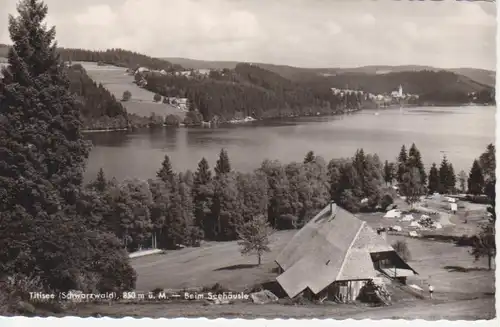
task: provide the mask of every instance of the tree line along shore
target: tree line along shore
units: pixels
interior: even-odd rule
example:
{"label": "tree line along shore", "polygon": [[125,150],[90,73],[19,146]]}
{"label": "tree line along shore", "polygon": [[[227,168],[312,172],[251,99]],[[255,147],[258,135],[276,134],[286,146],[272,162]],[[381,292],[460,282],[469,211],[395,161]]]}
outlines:
{"label": "tree line along shore", "polygon": [[[197,246],[203,240],[223,241],[241,239],[251,251],[252,231],[275,229],[296,229],[301,227],[326,203],[333,200],[352,212],[382,210],[390,204],[392,198],[384,184],[396,181],[402,194],[410,202],[418,195],[437,190],[449,193],[456,192],[455,179],[451,163],[444,160],[439,169],[432,167],[427,181],[418,149],[413,144],[408,152],[403,148],[396,163],[381,163],[376,154],[365,154],[361,148],[350,158],[327,161],[309,152],[303,162],[285,164],[267,160],[254,172],[245,174],[232,170],[228,153],[222,150],[212,173],[207,161],[202,158],[196,172],[173,172],[168,155],[159,168],[156,178],[147,181],[133,180],[119,181],[107,179],[101,170],[94,182],[84,185],[82,177],[90,149],[82,134],[86,115],[93,115],[93,110],[105,110],[111,115],[122,112],[122,108],[102,86],[97,86],[80,71],[69,72],[61,62],[55,43],[55,30],[46,28],[43,23],[49,9],[41,0],[22,0],[18,10],[20,15],[9,20],[10,37],[14,42],[8,53],[9,67],[3,69],[0,84],[0,210],[0,314],[30,313],[29,292],[55,293],[79,290],[86,294],[114,292],[118,294],[134,289],[137,277],[127,254],[141,247],[176,248],[183,246]],[[485,153],[474,163],[468,178],[468,189],[473,194],[486,193],[494,220],[494,146],[490,145]],[[484,241],[495,233],[491,223],[478,238],[480,242],[475,247],[477,255],[484,255]],[[96,105],[87,102],[86,91],[96,99]],[[71,84],[71,79],[78,80],[80,84]]]}

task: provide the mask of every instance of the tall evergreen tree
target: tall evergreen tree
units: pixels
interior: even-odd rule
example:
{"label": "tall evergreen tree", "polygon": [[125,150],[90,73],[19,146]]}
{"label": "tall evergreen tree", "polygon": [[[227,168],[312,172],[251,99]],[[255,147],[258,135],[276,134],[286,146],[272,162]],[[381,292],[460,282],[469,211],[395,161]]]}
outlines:
{"label": "tall evergreen tree", "polygon": [[431,194],[436,193],[440,191],[440,178],[438,169],[435,163],[433,163],[431,167],[429,172],[428,189],[429,194]]}
{"label": "tall evergreen tree", "polygon": [[407,170],[407,166],[408,156],[405,145],[403,145],[398,156],[397,169],[397,180],[399,184],[403,181],[403,177]]}
{"label": "tall evergreen tree", "polygon": [[[89,147],[81,132],[82,124],[79,105],[69,91],[69,83],[56,51],[55,28],[47,29],[44,24],[49,8],[40,0],[22,0],[18,6],[19,17],[9,17],[9,30],[13,45],[9,50],[8,57],[9,66],[2,71],[4,77],[0,81],[0,191],[0,271],[8,275],[39,277],[44,291],[66,291],[72,287],[89,291],[88,285],[84,287],[80,281],[95,273],[100,280],[96,286],[101,289],[111,287],[133,287],[135,276],[117,239],[93,228],[94,217],[81,216],[76,205],[82,191],[82,181],[85,163],[89,152]],[[103,280],[112,274],[117,275],[112,286]],[[109,254],[105,265],[101,260]],[[109,253],[102,252],[108,246]]]}
{"label": "tall evergreen tree", "polygon": [[403,177],[403,181],[400,185],[400,194],[406,197],[406,202],[411,206],[416,202],[418,202],[420,197],[424,192],[424,188],[421,181],[423,181],[419,175],[419,169],[412,167],[408,171]]}
{"label": "tall evergreen tree", "polygon": [[108,182],[104,174],[104,172],[102,168],[101,167],[97,175],[96,179],[94,183],[94,186],[98,191],[103,192],[105,191],[108,185]]}
{"label": "tall evergreen tree", "polygon": [[485,186],[483,172],[478,160],[476,159],[473,163],[471,170],[469,174],[468,183],[468,192],[469,194],[478,195],[482,194]]}
{"label": "tall evergreen tree", "polygon": [[466,171],[461,170],[458,175],[458,180],[460,187],[460,191],[461,193],[465,193],[467,188],[467,180],[468,178],[466,173],[464,172]]}
{"label": "tall evergreen tree", "polygon": [[198,168],[194,175],[193,188],[194,213],[195,217],[195,224],[204,231],[206,235],[210,235],[210,231],[206,229],[205,225],[209,226],[211,224],[206,224],[206,220],[210,218],[210,210],[212,197],[213,193],[212,174],[209,167],[208,161],[204,158],[198,163]]}
{"label": "tall evergreen tree", "polygon": [[455,173],[454,168],[451,162],[449,162],[448,165],[448,183],[447,188],[449,193],[455,193],[456,191],[457,178]]}
{"label": "tall evergreen tree", "polygon": [[422,185],[426,185],[427,181],[427,177],[426,173],[420,152],[417,148],[415,144],[413,143],[410,148],[409,150],[408,159],[408,166],[411,168],[417,168],[421,179],[421,183]]}
{"label": "tall evergreen tree", "polygon": [[387,185],[393,184],[392,183],[394,179],[394,168],[392,163],[390,163],[386,160],[384,164],[384,180],[386,184]]}
{"label": "tall evergreen tree", "polygon": [[219,176],[231,172],[231,167],[229,158],[227,153],[225,149],[221,149],[221,151],[215,167],[214,169],[217,176]]}
{"label": "tall evergreen tree", "polygon": [[495,145],[491,144],[490,143],[487,147],[486,151],[480,156],[479,161],[480,164],[482,169],[485,180],[486,181],[490,180],[495,179],[496,160],[495,157]]}
{"label": "tall evergreen tree", "polygon": [[160,169],[157,173],[157,177],[166,183],[170,183],[175,177],[171,164],[170,159],[168,155],[165,155],[164,159],[162,163],[162,167]]}
{"label": "tall evergreen tree", "polygon": [[450,166],[446,156],[444,156],[440,166],[439,172],[440,184],[440,188],[439,192],[442,193],[447,193],[451,192],[450,187],[450,186],[452,182],[452,178],[450,170]]}
{"label": "tall evergreen tree", "polygon": [[313,151],[309,151],[306,155],[303,162],[304,162],[304,164],[310,163],[314,161],[315,159],[315,155]]}

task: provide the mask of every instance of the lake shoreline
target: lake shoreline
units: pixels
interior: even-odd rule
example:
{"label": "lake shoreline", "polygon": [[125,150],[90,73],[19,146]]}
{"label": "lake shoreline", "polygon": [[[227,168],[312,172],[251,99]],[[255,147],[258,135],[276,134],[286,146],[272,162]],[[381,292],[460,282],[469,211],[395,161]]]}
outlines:
{"label": "lake shoreline", "polygon": [[198,128],[203,129],[208,128],[212,128],[220,126],[230,126],[247,125],[260,122],[269,122],[287,120],[291,120],[310,117],[332,117],[343,116],[365,111],[375,111],[392,110],[400,108],[404,109],[423,108],[449,108],[488,107],[494,106],[495,105],[479,104],[475,104],[467,103],[469,104],[453,105],[430,105],[432,104],[424,105],[391,105],[386,107],[372,108],[365,108],[353,110],[349,110],[345,112],[328,114],[310,115],[295,115],[275,117],[268,117],[245,121],[245,119],[238,120],[234,119],[218,123],[213,123],[205,122],[199,125],[186,125],[182,123],[178,125],[148,126],[135,127],[112,129],[88,129],[82,130],[82,133],[100,133],[123,132],[130,132],[138,130],[143,130],[155,128]]}

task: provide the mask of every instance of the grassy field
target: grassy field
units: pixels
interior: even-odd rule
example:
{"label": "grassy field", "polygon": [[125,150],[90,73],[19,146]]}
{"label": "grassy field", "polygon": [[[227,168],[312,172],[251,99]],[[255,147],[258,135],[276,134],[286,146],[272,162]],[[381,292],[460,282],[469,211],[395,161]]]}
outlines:
{"label": "grassy field", "polygon": [[175,251],[168,251],[164,254],[134,259],[132,263],[138,275],[137,289],[141,291],[149,291],[157,287],[172,289],[209,286],[219,283],[228,288],[235,291],[242,291],[257,284],[271,280],[277,275],[272,271],[276,266],[274,260],[294,234],[294,231],[282,231],[271,235],[271,252],[264,255],[261,267],[256,266],[257,260],[256,256],[241,256],[237,242],[206,242],[199,248],[187,248]]}
{"label": "grassy field", "polygon": [[[395,240],[406,240],[412,258],[407,262],[420,274],[408,280],[408,284],[416,284],[426,289],[429,282],[435,287],[435,295],[433,300],[427,299],[422,300],[409,296],[405,298],[398,294],[393,298],[393,305],[389,307],[369,307],[362,305],[318,304],[296,305],[287,305],[283,303],[268,305],[257,305],[241,302],[228,305],[208,305],[204,303],[165,303],[92,305],[80,306],[70,313],[81,316],[90,315],[96,312],[108,316],[179,317],[215,317],[267,318],[284,317],[297,318],[328,317],[340,319],[352,318],[357,319],[369,318],[374,319],[424,319],[433,320],[444,319],[457,320],[492,319],[495,315],[494,292],[494,271],[487,271],[486,259],[475,262],[466,247],[458,247],[451,243],[433,241],[388,234],[388,242],[392,244]],[[138,274],[137,291],[149,291],[157,287],[178,290],[186,288],[199,288],[217,283],[232,291],[247,291],[257,284],[274,280],[276,276],[274,258],[294,235],[295,231],[281,231],[271,235],[271,252],[265,255],[261,266],[256,266],[256,257],[242,257],[236,242],[217,243],[213,242],[204,243],[200,248],[188,248],[156,255],[134,259],[132,263]],[[359,218],[367,221],[374,227],[378,226],[383,213],[369,215],[360,215]]]}
{"label": "grassy field", "polygon": [[100,83],[119,100],[122,98],[124,92],[127,90],[131,92],[132,96],[131,100],[122,103],[125,107],[128,113],[135,114],[146,117],[149,117],[152,113],[164,116],[171,114],[179,116],[183,119],[186,113],[169,104],[157,103],[153,102],[154,93],[139,87],[133,83],[133,77],[127,74],[125,68],[113,66],[99,66],[93,62],[73,62],[73,64],[80,64],[84,67],[88,74],[96,83]]}

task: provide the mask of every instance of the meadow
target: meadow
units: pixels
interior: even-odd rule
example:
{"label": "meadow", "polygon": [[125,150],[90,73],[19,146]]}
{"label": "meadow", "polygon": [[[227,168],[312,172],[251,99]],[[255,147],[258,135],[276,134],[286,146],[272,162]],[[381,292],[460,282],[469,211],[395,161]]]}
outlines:
{"label": "meadow", "polygon": [[185,112],[169,104],[165,104],[161,102],[157,103],[153,101],[154,93],[140,87],[133,82],[133,77],[127,73],[125,68],[107,65],[103,66],[99,66],[94,62],[73,62],[73,64],[81,64],[87,72],[87,73],[96,83],[100,83],[119,100],[121,100],[124,92],[128,90],[132,95],[130,101],[122,102],[128,113],[148,117],[153,113],[156,115],[166,116],[171,114],[179,116],[183,120],[185,116]]}

